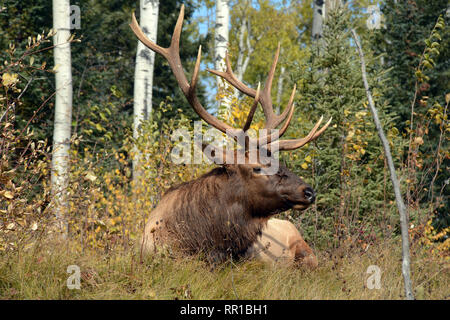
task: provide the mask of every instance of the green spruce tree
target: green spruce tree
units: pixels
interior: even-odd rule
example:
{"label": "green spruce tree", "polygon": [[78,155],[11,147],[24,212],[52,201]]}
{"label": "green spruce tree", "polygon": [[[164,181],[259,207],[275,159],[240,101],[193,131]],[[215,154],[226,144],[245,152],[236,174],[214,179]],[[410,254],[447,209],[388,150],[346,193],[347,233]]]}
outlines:
{"label": "green spruce tree", "polygon": [[[308,214],[302,216],[302,226],[308,238],[316,241],[316,245],[326,247],[331,241],[335,246],[352,235],[357,235],[362,240],[368,241],[388,233],[397,225],[397,218],[391,215],[395,211],[390,183],[386,179],[387,172],[380,143],[366,103],[366,96],[361,77],[358,57],[351,39],[350,31],[353,26],[350,10],[345,6],[329,12],[324,26],[322,39],[311,47],[310,65],[301,68],[293,79],[299,85],[299,98],[296,104],[296,113],[290,134],[295,137],[306,133],[322,114],[325,119],[333,117],[332,124],[319,139],[302,150],[301,155],[295,154],[288,155],[289,160],[296,163],[299,174],[310,180],[318,194],[317,203]],[[379,71],[371,68],[371,85],[385,130],[393,143],[395,158],[399,160],[402,141],[394,125],[395,115],[387,113],[387,105],[382,102],[385,78]],[[373,61],[373,55],[367,51],[368,61]]]}

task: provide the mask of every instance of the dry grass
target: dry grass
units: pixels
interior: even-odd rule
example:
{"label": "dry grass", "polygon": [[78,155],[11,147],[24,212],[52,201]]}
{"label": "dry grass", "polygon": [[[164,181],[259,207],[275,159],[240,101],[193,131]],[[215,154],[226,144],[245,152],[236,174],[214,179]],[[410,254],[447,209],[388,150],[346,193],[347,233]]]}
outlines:
{"label": "dry grass", "polygon": [[[117,251],[106,254],[99,250],[87,250],[83,252],[68,245],[46,244],[40,248],[32,248],[25,252],[3,253],[0,257],[0,298],[6,299],[237,299],[403,299],[403,287],[399,243],[390,242],[374,246],[362,254],[327,257],[319,254],[320,266],[317,270],[309,271],[277,266],[269,266],[253,261],[244,262],[233,264],[227,263],[212,272],[204,262],[196,258],[184,259],[176,259],[166,256],[151,256],[140,264],[138,254],[133,251]],[[412,249],[412,277],[417,299],[450,299],[449,263],[432,258],[423,248]],[[69,275],[66,271],[68,266],[75,264],[81,268],[81,290],[69,290],[65,284]],[[369,276],[366,272],[369,265],[378,265],[381,270],[381,289],[368,289],[365,282]]]}

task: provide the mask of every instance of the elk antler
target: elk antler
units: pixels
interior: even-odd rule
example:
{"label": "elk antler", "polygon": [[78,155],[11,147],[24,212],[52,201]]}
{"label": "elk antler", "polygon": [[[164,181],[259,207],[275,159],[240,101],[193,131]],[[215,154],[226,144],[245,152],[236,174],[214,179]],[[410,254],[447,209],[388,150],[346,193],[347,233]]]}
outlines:
{"label": "elk antler", "polygon": [[180,37],[184,15],[184,5],[182,5],[178,19],[172,36],[171,45],[167,48],[161,47],[149,40],[143,32],[138,24],[134,12],[132,15],[132,21],[130,27],[141,42],[150,49],[162,55],[167,60],[180,88],[190,104],[198,115],[209,124],[224,133],[232,133],[237,130],[219,120],[207,112],[201,104],[196,95],[196,88],[201,57],[201,46],[199,47],[197,59],[191,81],[189,85],[183,69],[179,53],[179,45]]}
{"label": "elk antler", "polygon": [[[326,124],[319,130],[317,130],[321,123],[323,119],[322,115],[320,119],[306,137],[300,139],[288,140],[282,140],[278,141],[279,146],[278,147],[278,151],[283,151],[294,150],[301,147],[309,142],[313,141],[314,140],[322,134],[327,128],[330,124],[332,120],[332,118],[330,118]],[[269,143],[268,148],[270,151],[270,144]]]}
{"label": "elk antler", "polygon": [[[271,95],[271,89],[280,50],[280,44],[279,44],[270,70],[265,83],[264,89],[261,94],[260,103],[263,109],[266,120],[265,129],[274,129],[286,118],[293,108],[293,102],[289,104],[281,115],[276,115],[273,110]],[[248,87],[235,76],[232,69],[228,53],[227,51],[226,58],[226,71],[224,72],[215,70],[207,69],[210,72],[224,79],[241,92],[251,97],[255,97],[257,92],[253,89]],[[294,96],[296,90],[294,86],[293,94]]]}
{"label": "elk antler", "polygon": [[[182,5],[172,37],[170,46],[166,48],[159,46],[148,39],[141,29],[133,12],[132,19],[131,28],[139,40],[150,49],[160,54],[167,60],[180,88],[190,104],[198,115],[209,124],[224,133],[241,142],[240,137],[245,137],[245,150],[248,150],[249,144],[259,147],[266,145],[269,149],[273,142],[283,135],[287,129],[292,118],[294,110],[294,98],[296,90],[296,85],[293,89],[287,106],[282,114],[278,115],[274,113],[271,96],[271,88],[280,50],[280,43],[278,47],[276,54],[264,86],[264,90],[261,93],[259,84],[257,90],[250,88],[236,78],[232,70],[229,57],[227,52],[226,59],[226,71],[208,70],[210,72],[225,79],[233,86],[250,97],[254,98],[254,102],[249,113],[246,121],[242,129],[236,129],[218,119],[207,112],[200,102],[196,94],[196,88],[201,57],[201,46],[199,47],[198,54],[190,84],[188,81],[183,70],[179,52],[179,45],[182,26],[184,15],[184,5]],[[265,129],[274,129],[285,120],[284,124],[279,131],[264,136],[257,139],[251,139],[244,134],[250,127],[258,103],[261,103],[266,120]],[[300,147],[318,137],[330,124],[331,120],[322,128],[318,132],[317,130],[322,120],[322,117],[308,135],[302,139],[279,141],[279,150],[292,150]]]}
{"label": "elk antler", "polygon": [[[288,104],[284,111],[281,115],[276,115],[273,110],[271,91],[272,83],[280,51],[280,43],[279,43],[273,60],[272,65],[266,80],[263,92],[261,94],[259,101],[263,109],[266,120],[265,129],[274,129],[286,119],[284,124],[279,131],[266,136],[260,137],[257,142],[257,146],[267,145],[267,149],[270,149],[273,140],[281,137],[287,129],[293,116],[294,106],[293,100],[296,92],[296,85],[294,85]],[[226,58],[226,72],[208,69],[206,70],[224,79],[241,92],[251,97],[256,97],[256,93],[254,89],[248,87],[234,75],[231,65],[228,53],[227,51]],[[324,132],[331,122],[331,118],[318,132],[317,130],[323,119],[321,118],[307,136],[301,139],[287,140],[280,140],[278,150],[293,150],[298,148],[315,139]]]}

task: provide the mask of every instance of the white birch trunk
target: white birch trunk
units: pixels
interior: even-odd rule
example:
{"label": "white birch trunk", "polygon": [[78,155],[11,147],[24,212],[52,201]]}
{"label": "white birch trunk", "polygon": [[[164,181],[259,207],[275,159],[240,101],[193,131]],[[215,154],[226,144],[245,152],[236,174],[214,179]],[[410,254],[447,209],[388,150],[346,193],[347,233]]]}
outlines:
{"label": "white birch trunk", "polygon": [[[152,98],[153,78],[155,53],[140,42],[138,41],[135,70],[134,93],[134,111],[133,136],[136,140],[139,135],[139,128],[142,121],[148,119],[152,111]],[[143,31],[150,40],[156,43],[158,22],[159,0],[140,0],[140,26]],[[141,155],[137,149],[135,149],[135,155],[133,159],[133,180],[139,176],[139,163]]]}
{"label": "white birch trunk", "polygon": [[[216,70],[224,71],[226,70],[225,63],[225,59],[229,37],[229,0],[216,0],[216,16],[214,50],[214,62]],[[225,110],[229,111],[230,107],[230,98],[226,99],[223,99],[222,104]],[[222,81],[220,77],[217,77],[217,88],[222,87]]]}
{"label": "white birch trunk", "polygon": [[[239,36],[238,49],[236,67],[235,75],[241,82],[249,61],[251,52],[250,39],[250,32],[248,24],[248,18],[245,16],[242,17],[242,22],[239,29]],[[247,55],[245,55],[245,51],[247,51]]]}
{"label": "white birch trunk", "polygon": [[70,5],[69,0],[53,0],[53,27],[56,32],[53,40],[55,45],[54,52],[56,95],[53,143],[52,166],[51,180],[52,192],[55,202],[54,212],[57,222],[57,226],[62,232],[65,237],[67,234],[67,223],[65,220],[65,212],[68,206],[67,199],[68,176],[69,170],[69,155],[71,131],[72,105],[72,90],[71,54],[69,41],[70,35]]}
{"label": "white birch trunk", "polygon": [[[283,86],[285,71],[285,67],[283,64],[280,69],[280,74],[278,79],[277,88],[276,104],[276,108],[275,112],[278,114],[282,113],[281,112],[281,102],[282,98]],[[282,55],[282,51],[281,49],[281,53]]]}
{"label": "white birch trunk", "polygon": [[[250,39],[250,31],[248,23],[248,19],[244,11],[241,24],[239,30],[239,37],[238,45],[237,60],[235,70],[235,74],[239,81],[242,81],[245,72],[249,62],[251,52]],[[240,92],[235,88],[233,88],[234,92],[233,98],[237,100],[239,97]]]}
{"label": "white birch trunk", "polygon": [[[234,71],[236,76],[239,81],[243,81],[243,78],[250,61],[250,57],[254,51],[254,48],[251,43],[251,40],[253,36],[252,33],[251,21],[249,17],[248,9],[251,8],[251,1],[247,0],[239,3],[241,7],[240,10],[241,20],[239,28],[238,39],[238,48],[236,65]],[[233,87],[234,91],[234,98],[237,99],[239,98],[240,94],[239,90]],[[255,39],[256,43],[262,38],[263,34],[259,34]]]}
{"label": "white birch trunk", "polygon": [[336,9],[346,3],[345,1],[339,0],[314,0],[313,14],[312,37],[313,41],[321,38],[323,34],[323,25],[328,13],[329,12]]}
{"label": "white birch trunk", "polygon": [[313,15],[312,35],[312,39],[315,40],[319,39],[322,37],[323,27],[323,20],[325,16],[325,7],[324,0],[314,0]]}

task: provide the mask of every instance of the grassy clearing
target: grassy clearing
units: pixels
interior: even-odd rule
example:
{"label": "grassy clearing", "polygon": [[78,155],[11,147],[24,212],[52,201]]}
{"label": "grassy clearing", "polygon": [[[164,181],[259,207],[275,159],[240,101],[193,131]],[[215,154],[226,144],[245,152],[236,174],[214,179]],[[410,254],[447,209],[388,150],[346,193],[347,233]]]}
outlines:
{"label": "grassy clearing", "polygon": [[[0,298],[5,299],[237,299],[403,299],[403,283],[401,273],[401,253],[397,242],[370,247],[364,254],[358,254],[328,257],[319,254],[320,265],[317,270],[310,271],[278,266],[274,267],[254,261],[250,261],[233,264],[228,263],[213,271],[203,262],[196,258],[184,259],[176,259],[165,256],[153,256],[140,263],[138,255],[134,252],[118,251],[106,254],[98,250],[87,250],[83,252],[67,245],[48,244],[41,248],[32,248],[25,252],[2,254],[0,258]],[[449,264],[431,257],[424,248],[412,249],[412,276],[417,299],[450,299],[450,285]],[[81,268],[81,290],[69,290],[65,284],[69,275],[66,271],[68,266],[75,264]],[[368,289],[365,282],[369,276],[366,272],[369,265],[378,265],[381,270],[381,289]]]}

